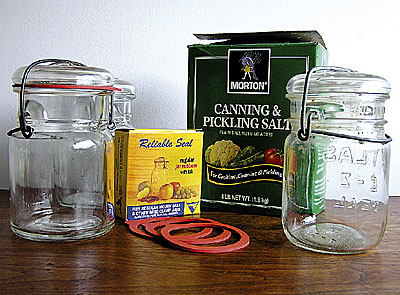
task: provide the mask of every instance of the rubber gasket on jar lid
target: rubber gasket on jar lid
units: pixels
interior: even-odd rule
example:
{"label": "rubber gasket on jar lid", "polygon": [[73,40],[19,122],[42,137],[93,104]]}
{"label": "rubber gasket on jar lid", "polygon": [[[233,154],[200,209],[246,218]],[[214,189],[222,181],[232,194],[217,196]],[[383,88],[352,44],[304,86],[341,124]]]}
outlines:
{"label": "rubber gasket on jar lid", "polygon": [[159,217],[155,218],[144,219],[132,220],[128,220],[124,222],[129,225],[129,229],[134,233],[142,237],[151,238],[155,237],[154,236],[150,234],[139,229],[140,226],[144,224],[143,223],[147,222],[151,222],[151,221],[155,222],[172,218],[173,217]]}
{"label": "rubber gasket on jar lid", "polygon": [[[142,224],[147,233],[154,236],[160,236],[160,233],[155,229],[172,223],[178,223],[191,222],[195,221],[204,222],[217,223],[216,221],[209,219],[200,218],[180,217],[172,217],[168,219],[155,222],[146,222]],[[206,228],[201,231],[196,233],[186,234],[185,237],[189,237],[195,239],[205,237],[211,234],[213,230],[211,229],[213,228]]]}
{"label": "rubber gasket on jar lid", "polygon": [[[248,246],[250,242],[249,236],[243,231],[239,229],[229,225],[224,224],[208,223],[189,223],[187,224],[169,224],[161,229],[161,236],[173,245],[179,248],[190,251],[194,252],[214,254],[220,253],[224,253],[236,251],[244,248]],[[187,243],[182,241],[176,236],[171,235],[171,232],[182,229],[192,228],[194,227],[219,227],[227,229],[239,235],[240,239],[236,242],[228,245],[216,246],[201,246]]]}
{"label": "rubber gasket on jar lid", "polygon": [[[122,91],[122,89],[111,86],[88,85],[65,84],[25,84],[26,87],[35,88],[51,88],[68,89],[87,90],[85,89],[92,90],[99,90],[118,91]],[[14,84],[13,87],[20,87],[23,85],[19,84]]]}
{"label": "rubber gasket on jar lid", "polygon": [[[216,243],[223,242],[229,239],[231,235],[230,231],[223,229],[219,235],[207,238],[213,231],[213,229],[209,227],[205,227],[201,232],[193,233],[176,236],[178,238],[182,241],[192,244],[211,244]],[[146,231],[151,235],[160,235],[156,229],[165,226],[169,224],[178,224],[190,222],[200,222],[202,223],[207,222],[215,224],[222,224],[214,220],[203,218],[177,217],[175,217],[170,219],[152,223],[144,223],[143,225]]]}

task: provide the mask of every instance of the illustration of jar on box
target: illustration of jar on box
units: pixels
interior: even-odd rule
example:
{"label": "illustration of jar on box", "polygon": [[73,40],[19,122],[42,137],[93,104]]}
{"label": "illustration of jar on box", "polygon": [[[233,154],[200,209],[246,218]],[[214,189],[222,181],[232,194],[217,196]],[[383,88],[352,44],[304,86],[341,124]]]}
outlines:
{"label": "illustration of jar on box", "polygon": [[282,212],[282,222],[284,231],[288,239],[294,244],[305,249],[326,253],[347,254],[364,252],[377,246],[383,237],[386,226],[389,200],[388,189],[390,150],[390,137],[384,132],[384,101],[389,98],[390,86],[386,80],[380,77],[361,73],[346,69],[333,67],[317,67],[304,74],[297,75],[291,78],[287,84],[287,97],[290,101],[290,120],[292,131],[285,141],[285,155]]}
{"label": "illustration of jar on box", "polygon": [[161,199],[170,199],[173,195],[173,188],[169,183],[168,166],[167,166],[169,162],[163,157],[159,157],[154,160],[154,168],[151,174],[150,196],[151,195],[157,196]]}
{"label": "illustration of jar on box", "polygon": [[112,111],[111,97],[116,89],[113,87],[114,77],[106,70],[87,66],[73,61],[56,59],[37,60],[28,66],[17,69],[12,78],[14,92],[19,93],[19,127],[8,132],[9,138],[10,200],[10,220],[12,232],[24,238],[40,241],[73,241],[97,237],[109,232],[115,223],[107,221],[106,205],[107,205],[105,173],[106,167],[105,155],[108,143],[113,140],[108,128]]}

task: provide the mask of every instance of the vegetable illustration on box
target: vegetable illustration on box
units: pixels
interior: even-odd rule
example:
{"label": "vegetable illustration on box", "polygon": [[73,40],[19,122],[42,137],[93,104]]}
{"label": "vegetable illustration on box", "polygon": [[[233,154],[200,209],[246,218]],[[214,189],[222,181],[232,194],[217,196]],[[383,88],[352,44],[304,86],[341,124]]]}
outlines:
{"label": "vegetable illustration on box", "polygon": [[247,146],[242,149],[231,140],[221,140],[216,142],[208,147],[205,152],[205,162],[216,167],[231,168],[239,168],[263,163],[283,166],[283,161],[284,159],[283,152],[274,148],[270,148],[264,151],[256,151],[255,147],[251,146]]}

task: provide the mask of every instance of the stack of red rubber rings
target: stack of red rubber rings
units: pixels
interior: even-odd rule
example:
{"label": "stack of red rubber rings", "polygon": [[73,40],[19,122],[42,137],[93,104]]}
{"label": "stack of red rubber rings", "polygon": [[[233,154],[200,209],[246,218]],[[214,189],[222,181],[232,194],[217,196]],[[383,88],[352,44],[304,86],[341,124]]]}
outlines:
{"label": "stack of red rubber rings", "polygon": [[[188,251],[204,253],[220,253],[231,252],[245,248],[249,245],[250,239],[248,235],[243,231],[237,228],[211,219],[199,218],[175,217],[158,217],[136,220],[130,220],[126,222],[133,233],[142,237],[151,238],[158,238],[167,242],[174,246]],[[171,234],[180,230],[186,230],[193,228],[203,228],[201,231],[182,234]],[[238,239],[235,239],[235,242],[228,244],[225,243],[231,238],[232,234],[236,235]],[[220,233],[217,235],[213,235],[215,228]],[[218,243],[224,243],[223,245],[218,245]],[[213,246],[208,245],[213,244]]]}

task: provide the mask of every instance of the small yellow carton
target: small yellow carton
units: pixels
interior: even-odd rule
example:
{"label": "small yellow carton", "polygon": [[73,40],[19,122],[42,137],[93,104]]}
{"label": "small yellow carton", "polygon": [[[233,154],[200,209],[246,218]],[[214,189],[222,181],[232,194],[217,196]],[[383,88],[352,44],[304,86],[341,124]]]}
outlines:
{"label": "small yellow carton", "polygon": [[115,214],[126,220],[131,220],[155,217],[175,216],[200,213],[203,132],[195,130],[156,130],[138,129],[132,130],[124,129],[115,132]]}

